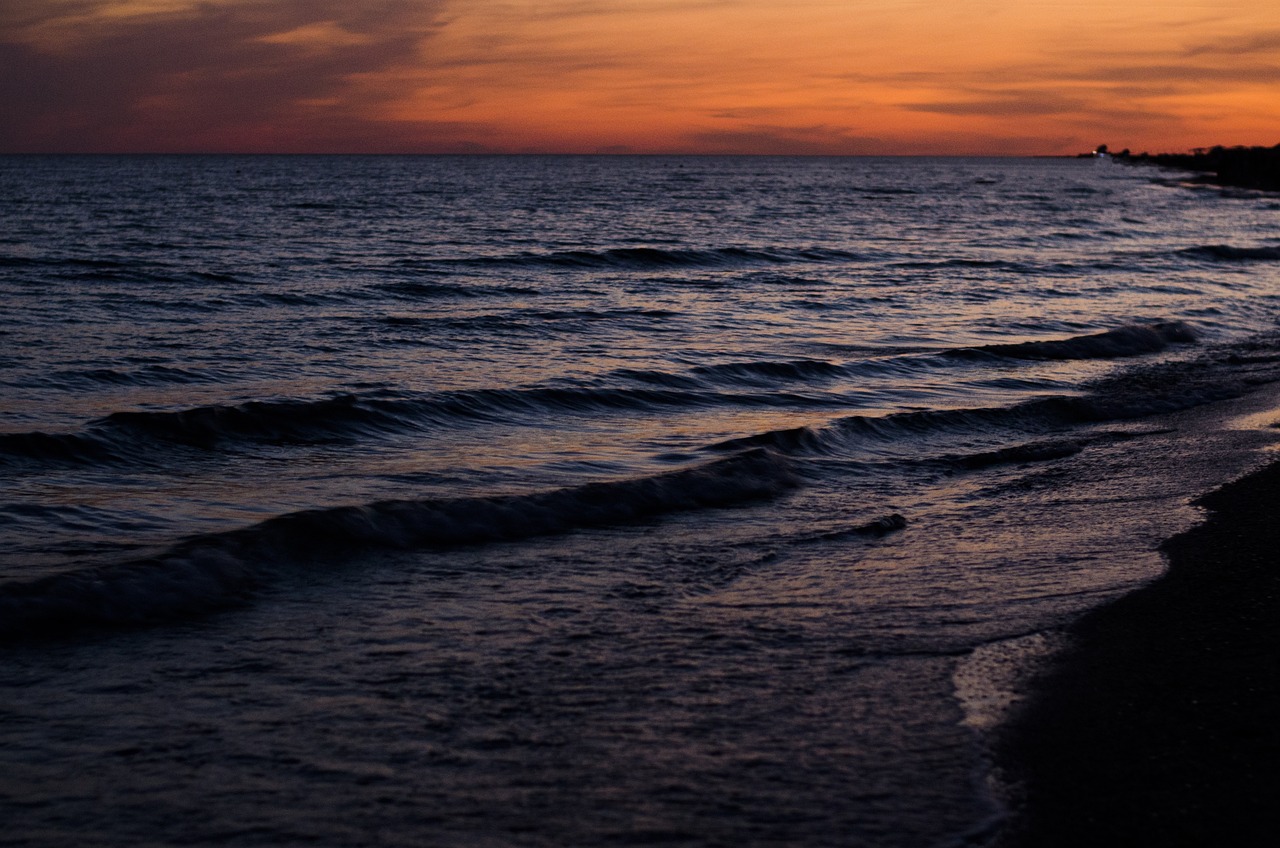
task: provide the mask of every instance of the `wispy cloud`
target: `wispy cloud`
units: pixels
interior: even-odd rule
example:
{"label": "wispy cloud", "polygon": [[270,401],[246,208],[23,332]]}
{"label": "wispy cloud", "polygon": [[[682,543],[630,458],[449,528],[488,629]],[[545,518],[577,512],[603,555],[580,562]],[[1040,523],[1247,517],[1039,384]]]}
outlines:
{"label": "wispy cloud", "polygon": [[1221,88],[1233,85],[1267,84],[1280,82],[1280,64],[1251,63],[1211,64],[1171,63],[1123,63],[1107,64],[1085,69],[1062,69],[1054,76],[1063,81],[1088,81],[1108,83],[1135,83],[1161,85],[1175,85],[1182,89],[1193,88]]}
{"label": "wispy cloud", "polygon": [[1044,92],[1002,93],[950,101],[910,103],[902,105],[906,110],[958,116],[986,116],[1004,118],[1069,114],[1081,112],[1087,108],[1089,102],[1081,97],[1069,96],[1050,91]]}
{"label": "wispy cloud", "polygon": [[1280,29],[1256,33],[1197,44],[1187,48],[1185,52],[1187,56],[1223,55],[1232,57],[1280,54]]}

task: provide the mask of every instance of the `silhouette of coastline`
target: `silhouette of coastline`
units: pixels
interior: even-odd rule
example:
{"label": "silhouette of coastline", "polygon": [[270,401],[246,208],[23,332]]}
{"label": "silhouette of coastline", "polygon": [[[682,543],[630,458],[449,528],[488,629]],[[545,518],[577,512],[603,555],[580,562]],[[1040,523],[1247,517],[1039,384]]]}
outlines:
{"label": "silhouette of coastline", "polygon": [[1117,153],[1109,153],[1106,145],[1101,145],[1093,152],[1079,155],[1082,157],[1108,156],[1115,161],[1133,164],[1142,164],[1176,168],[1200,173],[1204,181],[1219,185],[1275,191],[1280,191],[1280,143],[1273,147],[1246,146],[1199,148],[1189,153],[1131,154],[1127,149]]}
{"label": "silhouette of coastline", "polygon": [[1275,504],[1280,501],[1280,462],[1202,497],[1210,516],[1203,524],[1163,544],[1171,569],[1156,582],[1088,615],[1072,628],[1073,648],[1043,679],[1036,693],[1006,728],[996,756],[1017,791],[1014,817],[997,843],[1005,848],[1053,848],[1057,846],[1191,846],[1260,844],[1250,835],[1271,832],[1275,821],[1274,789],[1280,781],[1280,562],[1280,522],[1275,521]]}

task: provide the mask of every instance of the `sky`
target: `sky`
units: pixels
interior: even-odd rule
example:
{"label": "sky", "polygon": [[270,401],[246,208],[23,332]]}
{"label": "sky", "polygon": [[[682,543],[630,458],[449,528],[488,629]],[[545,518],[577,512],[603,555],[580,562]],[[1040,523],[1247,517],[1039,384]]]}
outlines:
{"label": "sky", "polygon": [[1275,0],[1044,2],[1031,0],[402,0],[0,0],[0,152],[422,152],[1045,155],[1076,153],[1106,143],[1114,150],[1172,152],[1216,144],[1280,144],[1280,7]]}

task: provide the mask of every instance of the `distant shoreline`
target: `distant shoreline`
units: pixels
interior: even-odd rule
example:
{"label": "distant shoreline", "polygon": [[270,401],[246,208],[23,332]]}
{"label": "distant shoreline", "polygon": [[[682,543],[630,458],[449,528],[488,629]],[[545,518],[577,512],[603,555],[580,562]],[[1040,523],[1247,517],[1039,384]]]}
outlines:
{"label": "distant shoreline", "polygon": [[1200,173],[1204,181],[1219,185],[1280,192],[1280,143],[1273,147],[1218,146],[1197,149],[1189,153],[1131,154],[1126,150],[1114,154],[1108,153],[1105,145],[1094,152],[1080,156],[1108,155],[1115,161],[1130,164],[1151,165],[1181,169]]}

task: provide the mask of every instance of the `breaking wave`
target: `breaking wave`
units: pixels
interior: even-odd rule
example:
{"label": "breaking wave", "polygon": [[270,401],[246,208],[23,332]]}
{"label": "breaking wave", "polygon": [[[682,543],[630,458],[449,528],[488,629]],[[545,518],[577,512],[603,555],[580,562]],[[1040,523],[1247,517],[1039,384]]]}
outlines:
{"label": "breaking wave", "polygon": [[255,401],[237,405],[216,405],[176,411],[133,411],[112,413],[91,423],[85,430],[74,433],[49,433],[39,432],[0,434],[0,465],[20,465],[31,462],[92,463],[153,460],[157,443],[210,450],[232,440],[272,443],[309,443],[403,429],[406,425],[395,405],[350,395],[320,400]]}
{"label": "breaking wave", "polygon": [[1179,251],[1184,255],[1212,261],[1238,262],[1253,261],[1280,261],[1280,247],[1239,247],[1223,244],[1206,245],[1189,248]]}
{"label": "breaking wave", "polygon": [[624,524],[678,512],[730,506],[779,495],[799,483],[788,461],[774,453],[757,450],[698,466],[651,477],[597,483],[527,495],[431,500],[388,500],[365,505],[298,512],[279,516],[248,528],[190,539],[154,557],[60,574],[29,582],[0,584],[0,639],[69,632],[87,627],[139,625],[191,616],[242,602],[288,570],[332,561],[369,549],[422,549],[512,541],[594,527]]}
{"label": "breaking wave", "polygon": [[835,541],[839,541],[856,537],[881,537],[898,531],[907,527],[908,521],[904,516],[898,513],[892,513],[870,521],[845,529],[819,533],[803,537],[798,540],[803,543],[811,543]]}
{"label": "breaking wave", "polygon": [[986,345],[978,347],[956,349],[949,352],[953,356],[969,357],[990,356],[1028,360],[1070,360],[1123,358],[1162,351],[1172,344],[1187,344],[1196,342],[1196,336],[1192,328],[1180,320],[1145,324],[1134,324],[1099,333],[1058,340]]}
{"label": "breaking wave", "polygon": [[0,467],[39,463],[85,463],[153,461],[156,446],[175,446],[210,451],[239,443],[283,445],[342,443],[464,422],[510,422],[514,415],[537,419],[549,414],[586,414],[611,411],[649,412],[674,409],[690,409],[722,405],[756,407],[841,405],[839,397],[803,396],[782,392],[724,392],[705,387],[697,381],[675,375],[638,375],[632,378],[661,386],[632,388],[538,387],[522,389],[483,389],[422,395],[388,393],[350,394],[315,400],[254,401],[236,405],[216,405],[172,411],[125,411],[112,413],[89,424],[83,431],[68,433],[35,432],[0,434]]}
{"label": "breaking wave", "polygon": [[947,458],[951,463],[964,470],[978,470],[999,465],[1049,461],[1072,456],[1081,452],[1084,446],[1081,442],[1072,440],[1062,440],[1030,443],[1012,446],[994,450],[956,456]]}
{"label": "breaking wave", "polygon": [[[1132,420],[1180,410],[1239,396],[1248,390],[1244,383],[1231,379],[1203,382],[1169,383],[1156,392],[1113,390],[1085,396],[1054,396],[1034,399],[1006,407],[912,411],[879,416],[847,416],[820,426],[801,426],[770,431],[722,441],[705,447],[709,452],[729,452],[762,447],[789,456],[842,456],[859,447],[906,444],[947,435],[976,435],[988,437],[1006,432],[1039,433],[1080,425]],[[954,465],[974,469],[1007,463],[1041,461],[1073,455],[1082,448],[1075,439],[1032,443],[967,455],[939,457]]]}
{"label": "breaking wave", "polygon": [[520,410],[615,409],[697,404],[697,399],[685,393],[657,391],[594,391],[546,389],[529,392],[498,390],[460,393],[435,400],[373,401],[352,396],[316,401],[252,402],[234,406],[210,406],[170,412],[140,411],[111,413],[78,433],[35,432],[0,434],[0,467],[33,462],[74,463],[130,462],[148,459],[157,445],[170,445],[210,451],[237,442],[268,444],[314,444],[355,439],[418,429],[442,418],[497,419]]}

